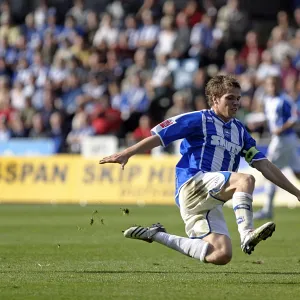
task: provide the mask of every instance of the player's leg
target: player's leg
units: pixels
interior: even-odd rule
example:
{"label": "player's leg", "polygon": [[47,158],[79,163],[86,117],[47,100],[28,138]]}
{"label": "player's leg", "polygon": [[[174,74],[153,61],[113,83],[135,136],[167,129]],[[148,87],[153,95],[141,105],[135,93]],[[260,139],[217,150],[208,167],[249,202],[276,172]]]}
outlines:
{"label": "player's leg", "polygon": [[226,264],[230,262],[232,258],[232,245],[231,240],[228,236],[221,234],[216,233],[212,233],[207,236],[203,238],[203,240],[209,243],[209,244],[205,259],[206,262],[221,265]]}
{"label": "player's leg", "polygon": [[293,171],[294,174],[297,179],[300,180],[300,156],[298,153],[298,139],[295,138],[293,141],[293,145],[290,158],[289,165]]}
{"label": "player's leg", "polygon": [[266,239],[271,236],[275,229],[275,225],[273,222],[269,222],[263,225],[256,229],[255,230],[253,224],[252,201],[252,196],[255,184],[255,179],[252,175],[246,174],[236,173],[232,173],[229,179],[217,196],[220,200],[226,201],[232,198],[232,202],[235,215],[241,239],[241,247],[244,252],[248,254],[251,254],[257,244],[261,241]]}
{"label": "player's leg", "polygon": [[[267,155],[268,159],[280,169],[283,169],[284,167],[289,165],[289,159],[291,155],[292,151],[292,147],[291,147],[289,142],[286,142],[279,137],[273,137],[269,146]],[[262,209],[261,209],[254,213],[253,218],[257,220],[268,219],[273,219],[273,213],[274,201],[277,188],[276,185],[269,181],[265,182],[265,189],[266,199],[263,205]]]}
{"label": "player's leg", "polygon": [[223,202],[211,197],[209,191],[215,189],[220,190],[225,182],[225,177],[220,173],[207,173],[203,174],[201,172],[197,174],[182,187],[179,194],[180,212],[184,222],[186,231],[189,238],[179,236],[166,233],[160,224],[156,224],[151,227],[146,228],[139,226],[129,228],[124,233],[125,237],[143,240],[149,242],[157,242],[181,253],[204,262],[216,264],[226,264],[230,261],[232,254],[231,242],[225,220],[223,216],[222,209]]}

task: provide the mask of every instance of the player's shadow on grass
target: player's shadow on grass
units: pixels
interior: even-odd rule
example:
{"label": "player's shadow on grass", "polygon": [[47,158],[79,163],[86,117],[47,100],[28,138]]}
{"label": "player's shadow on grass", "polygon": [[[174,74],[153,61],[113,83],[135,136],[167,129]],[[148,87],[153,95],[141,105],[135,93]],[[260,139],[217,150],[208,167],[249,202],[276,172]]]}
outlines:
{"label": "player's shadow on grass", "polygon": [[[84,274],[148,274],[184,274],[188,273],[199,274],[221,274],[221,272],[209,271],[192,271],[188,270],[184,271],[164,271],[142,270],[94,270],[96,271],[90,270],[85,270],[81,271],[63,271],[61,272],[66,272]],[[234,271],[224,271],[224,274],[228,275],[228,274],[259,275],[300,275],[300,271],[298,272],[289,272],[269,271],[256,271],[258,272],[252,271],[240,271],[242,272]]]}

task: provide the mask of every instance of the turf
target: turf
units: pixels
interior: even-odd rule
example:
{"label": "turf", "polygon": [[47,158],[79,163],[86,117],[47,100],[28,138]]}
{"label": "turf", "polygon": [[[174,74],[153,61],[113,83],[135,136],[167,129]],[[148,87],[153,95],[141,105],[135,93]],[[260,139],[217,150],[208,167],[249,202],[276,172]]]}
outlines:
{"label": "turf", "polygon": [[[139,300],[148,299],[228,299],[232,300],[239,299],[298,299],[300,294],[300,264],[299,209],[290,210],[281,208],[276,210],[277,229],[272,238],[260,244],[250,257],[241,252],[235,223],[232,210],[225,207],[225,214],[233,240],[234,257],[231,263],[225,266],[216,266],[203,264],[155,243],[151,244],[123,238],[121,230],[132,224],[151,224],[160,220],[171,233],[184,235],[183,225],[176,207],[156,206],[139,207],[135,206],[128,207],[129,214],[124,213],[120,206],[72,206],[0,205],[0,299],[102,299],[135,299]],[[91,226],[91,217],[94,221]]]}

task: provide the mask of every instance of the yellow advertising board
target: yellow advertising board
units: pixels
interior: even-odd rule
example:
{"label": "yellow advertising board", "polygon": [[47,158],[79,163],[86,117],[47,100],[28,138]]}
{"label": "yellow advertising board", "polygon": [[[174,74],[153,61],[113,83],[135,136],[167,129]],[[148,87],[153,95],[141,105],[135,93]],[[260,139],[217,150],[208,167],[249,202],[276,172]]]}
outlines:
{"label": "yellow advertising board", "polygon": [[[19,203],[79,203],[83,204],[92,203],[114,204],[118,203],[137,204],[174,204],[175,166],[179,158],[175,156],[152,157],[144,155],[136,156],[131,159],[123,171],[119,164],[98,165],[99,158],[90,159],[79,156],[63,155],[61,156],[39,157],[2,157],[0,163],[0,202]],[[244,173],[249,173],[254,175],[256,179],[256,189],[254,193],[254,205],[261,205],[265,199],[263,187],[266,181],[260,173],[251,167],[244,165],[240,171]],[[296,198],[283,190],[279,189],[275,199],[275,205],[293,207],[300,205]],[[284,170],[285,175],[296,185],[300,186],[298,181],[289,170]]]}
{"label": "yellow advertising board", "polygon": [[1,157],[0,168],[0,201],[5,202],[25,202],[52,203],[59,202],[76,203],[80,202],[95,203],[141,203],[153,204],[158,203],[163,204],[174,203],[174,169],[178,159],[177,157],[168,157],[150,158],[146,156],[137,156],[131,159],[123,171],[119,164],[98,165],[98,159],[88,159],[78,156],[55,156],[51,157],[21,158],[13,157],[9,158],[5,157]]}

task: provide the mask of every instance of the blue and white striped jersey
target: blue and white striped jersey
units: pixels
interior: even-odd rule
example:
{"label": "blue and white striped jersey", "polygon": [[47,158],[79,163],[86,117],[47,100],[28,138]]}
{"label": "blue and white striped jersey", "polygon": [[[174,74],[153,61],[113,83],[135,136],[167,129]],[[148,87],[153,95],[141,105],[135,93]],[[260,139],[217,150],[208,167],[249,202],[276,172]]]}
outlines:
{"label": "blue and white striped jersey", "polygon": [[244,157],[249,164],[256,160],[265,159],[264,155],[256,149],[256,142],[249,134],[242,123],[235,118],[226,123],[215,114],[213,110],[203,110],[182,114],[166,120],[152,129],[152,134],[156,134],[160,137],[162,145],[166,146],[172,142],[179,139],[183,139],[180,148],[182,156],[176,167],[176,196],[180,187],[190,178],[200,171],[205,172],[228,171],[237,172],[241,156]]}
{"label": "blue and white striped jersey", "polygon": [[[293,101],[288,95],[283,93],[283,94],[274,97],[270,96],[266,96],[265,101],[265,113],[269,126],[270,131],[272,132],[278,128],[282,127],[287,121],[293,121],[291,122],[297,121],[297,107]],[[296,132],[293,128],[286,129],[281,135],[288,135]]]}

